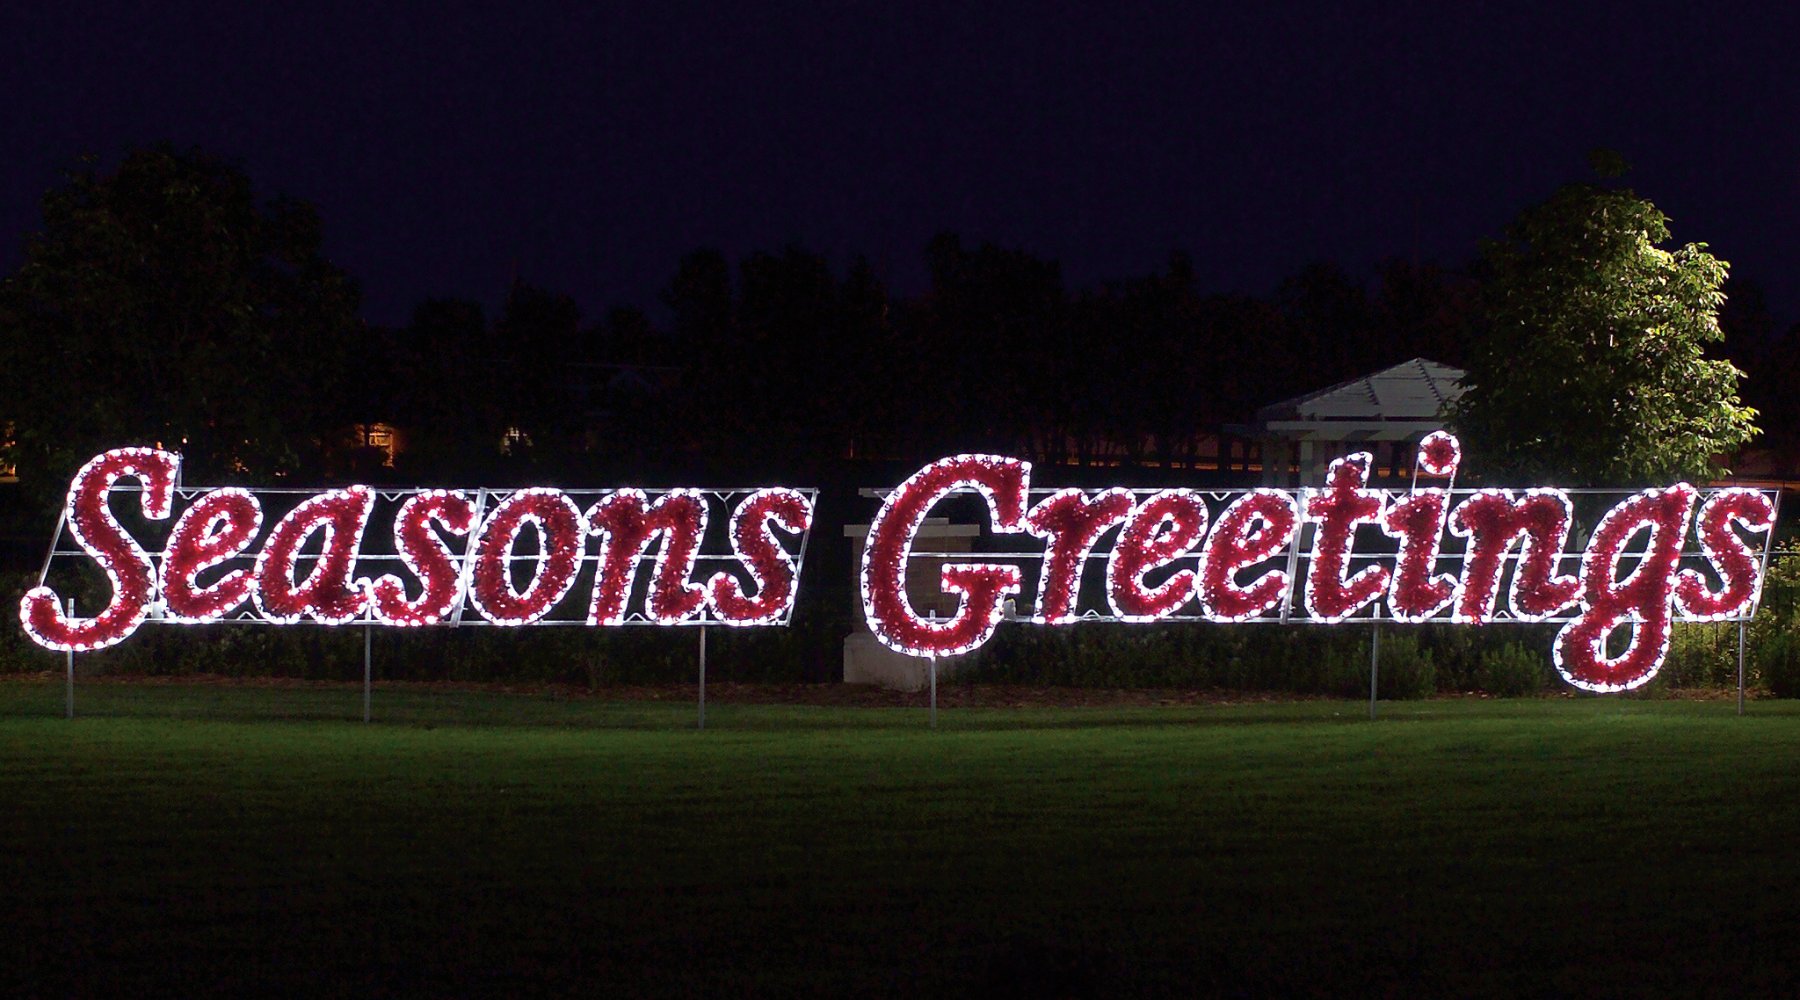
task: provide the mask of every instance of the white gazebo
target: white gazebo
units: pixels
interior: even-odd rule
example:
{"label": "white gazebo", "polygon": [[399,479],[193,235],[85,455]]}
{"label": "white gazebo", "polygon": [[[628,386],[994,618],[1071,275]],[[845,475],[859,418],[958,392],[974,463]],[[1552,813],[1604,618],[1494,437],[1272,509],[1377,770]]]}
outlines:
{"label": "white gazebo", "polygon": [[[1463,370],[1422,358],[1415,359],[1320,390],[1262,407],[1251,424],[1227,426],[1228,432],[1260,443],[1263,484],[1277,486],[1317,484],[1330,460],[1355,451],[1373,452],[1377,475],[1384,469],[1393,474],[1410,466],[1414,444],[1425,435],[1444,426],[1445,412],[1462,394]],[[1290,470],[1298,476],[1299,483],[1290,482]]]}

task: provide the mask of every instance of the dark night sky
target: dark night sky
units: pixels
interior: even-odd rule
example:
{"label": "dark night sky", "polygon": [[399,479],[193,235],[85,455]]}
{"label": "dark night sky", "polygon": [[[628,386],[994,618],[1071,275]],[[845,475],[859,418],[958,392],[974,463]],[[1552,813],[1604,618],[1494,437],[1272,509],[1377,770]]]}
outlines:
{"label": "dark night sky", "polygon": [[320,206],[330,256],[364,282],[369,320],[398,323],[427,295],[461,295],[496,302],[513,276],[574,294],[591,316],[619,301],[652,306],[683,251],[709,244],[735,254],[797,241],[838,258],[865,252],[903,293],[922,287],[921,247],[944,228],[1060,259],[1075,285],[1155,271],[1175,247],[1189,249],[1208,288],[1264,293],[1307,261],[1331,258],[1358,272],[1391,254],[1459,264],[1522,207],[1585,175],[1587,149],[1611,145],[1635,164],[1628,181],[1672,216],[1677,240],[1705,240],[1743,276],[1765,284],[1780,323],[1800,320],[1800,13],[1734,14],[1720,5],[1684,5],[1667,17],[1638,4],[1458,4],[1454,12],[1355,14],[1386,5],[1094,5],[907,2],[777,10],[775,4],[493,5],[146,3],[13,3],[0,18],[0,267],[17,266],[23,234],[38,226],[38,199],[76,154],[165,139],[239,160],[267,195],[282,191]]}

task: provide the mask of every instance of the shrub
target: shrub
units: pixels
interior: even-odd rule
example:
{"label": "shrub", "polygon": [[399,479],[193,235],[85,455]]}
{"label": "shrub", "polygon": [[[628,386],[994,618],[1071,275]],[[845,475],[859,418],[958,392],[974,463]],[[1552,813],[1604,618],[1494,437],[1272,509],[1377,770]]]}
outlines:
{"label": "shrub", "polygon": [[1380,698],[1391,700],[1408,700],[1428,697],[1436,691],[1436,671],[1432,653],[1423,647],[1418,636],[1409,632],[1396,634],[1391,632],[1383,635],[1380,641],[1377,688]]}
{"label": "shrub", "polygon": [[1307,630],[1303,641],[1290,663],[1291,671],[1287,689],[1295,693],[1322,694],[1340,697],[1366,696],[1369,678],[1366,648],[1359,651],[1315,626],[1300,626]]}
{"label": "shrub", "polygon": [[30,641],[18,624],[17,611],[22,596],[36,581],[35,574],[26,573],[0,574],[0,673],[34,672],[61,668],[63,661],[62,655],[48,652]]}
{"label": "shrub", "polygon": [[1479,689],[1497,697],[1518,697],[1537,693],[1543,690],[1549,679],[1551,668],[1545,655],[1515,641],[1508,641],[1482,650],[1477,656],[1476,682]]}
{"label": "shrub", "polygon": [[1658,675],[1658,683],[1668,687],[1714,687],[1735,685],[1737,660],[1736,627],[1727,623],[1676,623],[1672,628],[1670,647],[1665,662]]}
{"label": "shrub", "polygon": [[1415,636],[1423,648],[1431,652],[1437,688],[1441,691],[1468,691],[1480,688],[1479,673],[1479,653],[1491,644],[1491,631],[1459,626],[1435,624],[1405,628],[1404,634]]}
{"label": "shrub", "polygon": [[1800,553],[1776,559],[1771,565],[1765,577],[1762,600],[1758,614],[1748,625],[1749,655],[1762,686],[1772,694],[1781,697],[1800,697],[1800,632]]}
{"label": "shrub", "polygon": [[1800,636],[1791,630],[1770,632],[1755,648],[1756,666],[1763,686],[1769,693],[1782,698],[1800,697]]}

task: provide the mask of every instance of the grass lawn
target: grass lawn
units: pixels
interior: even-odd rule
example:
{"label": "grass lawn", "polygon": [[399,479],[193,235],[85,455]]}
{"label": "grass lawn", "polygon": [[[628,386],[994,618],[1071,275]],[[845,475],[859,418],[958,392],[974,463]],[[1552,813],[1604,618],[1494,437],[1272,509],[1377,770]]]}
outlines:
{"label": "grass lawn", "polygon": [[376,726],[361,726],[358,690],[83,683],[83,719],[63,721],[59,682],[0,681],[0,884],[9,898],[0,951],[7,990],[48,995],[173,993],[504,994],[524,991],[629,994],[1075,994],[1784,995],[1800,976],[1800,703],[1758,702],[1740,719],[1731,703],[1593,699],[1392,703],[1372,725],[1360,704],[1329,702],[1159,708],[955,709],[927,732],[922,710],[713,704],[707,732],[692,731],[693,705],[378,689]]}

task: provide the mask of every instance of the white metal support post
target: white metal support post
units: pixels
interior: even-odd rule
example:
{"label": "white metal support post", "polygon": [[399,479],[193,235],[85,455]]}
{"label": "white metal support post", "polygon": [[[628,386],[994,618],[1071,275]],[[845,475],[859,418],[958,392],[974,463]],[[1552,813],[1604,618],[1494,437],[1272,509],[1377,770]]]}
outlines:
{"label": "white metal support post", "polygon": [[[72,720],[75,715],[74,688],[74,655],[72,649],[66,652],[66,681],[65,704],[65,717]],[[66,615],[68,619],[73,620],[75,611],[75,599],[71,597],[66,600]]]}
{"label": "white metal support post", "polygon": [[705,729],[706,703],[706,671],[707,649],[707,628],[702,624],[699,628],[698,685],[698,729]]}
{"label": "white metal support post", "polygon": [[[929,702],[928,727],[935,730],[937,718],[936,663],[937,656],[935,652],[927,654],[928,666]],[[935,625],[937,621],[937,612],[934,607],[929,613],[930,622]]]}
{"label": "white metal support post", "polygon": [[1746,657],[1746,623],[1740,619],[1737,628],[1738,635],[1737,664],[1737,714],[1741,716],[1745,710],[1745,697],[1746,675],[1745,663]]}
{"label": "white metal support post", "polygon": [[928,668],[930,695],[929,708],[929,728],[935,729],[937,720],[937,686],[936,655],[934,654],[928,657]]}

